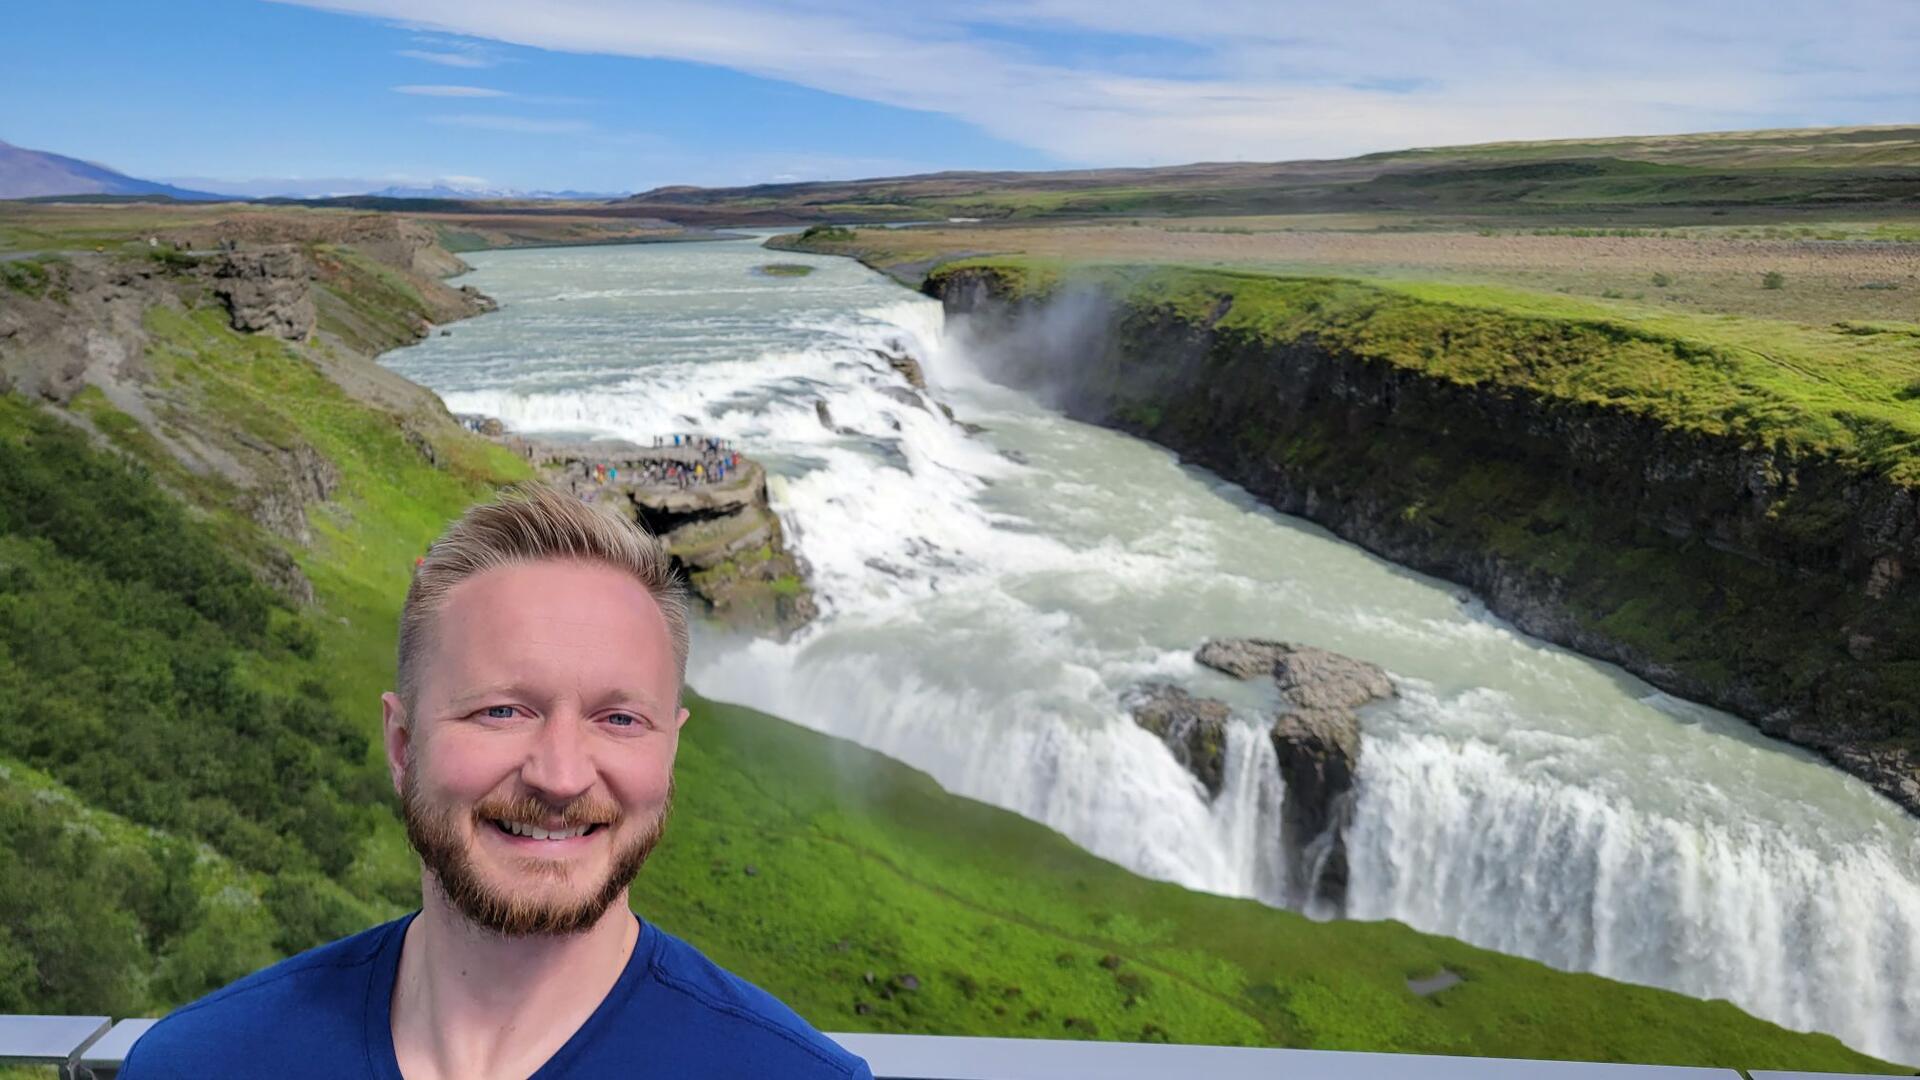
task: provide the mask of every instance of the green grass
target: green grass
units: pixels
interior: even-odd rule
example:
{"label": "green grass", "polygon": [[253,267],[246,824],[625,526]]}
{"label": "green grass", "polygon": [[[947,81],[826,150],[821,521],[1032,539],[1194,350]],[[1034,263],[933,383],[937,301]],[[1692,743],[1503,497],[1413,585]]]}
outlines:
{"label": "green grass", "polygon": [[[1870,1069],[1878,1065],[1826,1037],[1789,1033],[1730,1006],[1552,969],[1388,923],[1318,923],[1287,912],[1149,881],[1084,853],[1058,834],[1018,816],[946,794],[927,776],[873,753],[747,710],[694,698],[682,743],[676,811],[664,845],[635,886],[635,910],[705,948],[722,963],[780,994],[816,1023],[828,1029],[1189,1042],[1791,1068]],[[1462,974],[1464,983],[1425,999],[1405,984],[1443,968]],[[903,975],[915,976],[919,990],[901,989]]]}
{"label": "green grass", "polygon": [[363,903],[326,877],[350,866],[367,827],[361,727],[328,708],[313,657],[313,624],[253,579],[216,531],[159,489],[146,469],[90,447],[81,431],[12,396],[0,398],[0,795],[0,1010],[138,1013],[199,995],[289,950],[389,909]]}
{"label": "green grass", "polygon": [[51,290],[58,287],[60,260],[56,257],[13,259],[0,261],[0,291],[13,291],[35,299],[45,295]]}
{"label": "green grass", "polygon": [[370,355],[414,339],[416,328],[431,321],[432,313],[415,287],[395,270],[344,246],[317,246],[312,253],[325,285],[318,298],[319,326],[340,338],[349,347]]}
{"label": "green grass", "polygon": [[804,277],[814,272],[815,267],[804,264],[782,263],[770,263],[756,267],[756,272],[765,276],[778,277]]}
{"label": "green grass", "polygon": [[1066,267],[1057,261],[999,257],[948,263],[936,276],[973,268],[994,274],[1006,296],[1045,296],[1071,276],[1105,285],[1142,304],[1201,319],[1226,302],[1218,327],[1275,343],[1311,338],[1333,348],[1464,385],[1503,385],[1573,403],[1626,410],[1684,430],[1738,439],[1743,445],[1825,455],[1904,485],[1920,485],[1920,414],[1905,396],[1920,374],[1920,349],[1906,333],[1821,328],[1758,319],[1685,314],[1584,301],[1504,287],[1415,281],[1378,283],[1172,267]]}
{"label": "green grass", "polygon": [[1477,162],[1530,162],[1601,157],[1646,162],[1673,162],[1719,167],[1765,166],[1784,158],[1801,165],[1831,168],[1899,166],[1920,166],[1920,127],[1900,127],[1821,129],[1784,129],[1653,136],[1630,136],[1606,139],[1507,142],[1387,152],[1370,155],[1358,160],[1396,159]]}

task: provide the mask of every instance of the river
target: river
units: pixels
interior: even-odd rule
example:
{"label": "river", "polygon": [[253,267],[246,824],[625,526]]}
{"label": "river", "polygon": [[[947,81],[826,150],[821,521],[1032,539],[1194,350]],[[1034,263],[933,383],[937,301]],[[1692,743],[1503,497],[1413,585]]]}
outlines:
{"label": "river", "polygon": [[[1260,717],[1275,706],[1272,690],[1198,668],[1191,653],[1208,636],[1253,635],[1310,643],[1375,662],[1394,673],[1399,697],[1368,709],[1349,847],[1348,915],[1391,919],[1553,965],[1720,998],[1794,1029],[1827,1031],[1874,1055],[1920,1062],[1920,825],[1860,782],[1719,712],[1669,697],[1621,671],[1518,634],[1458,588],[1393,566],[1307,523],[1270,512],[1238,488],[1148,443],[1070,420],[977,375],[937,305],[848,260],[767,252],[751,241],[477,253],[464,281],[501,300],[502,310],[382,358],[392,369],[439,392],[453,411],[498,416],[516,431],[617,436],[648,444],[655,434],[689,430],[732,438],[768,467],[774,506],[812,574],[823,617],[786,644],[700,633],[689,675],[694,687],[866,745],[931,773],[947,789],[1019,812],[1138,872],[1200,889],[1282,902],[1278,778]],[[1235,704],[1224,790],[1215,801],[1119,703],[1127,688],[1152,678]],[[976,433],[882,391],[906,384],[868,351],[899,344],[921,360],[934,397],[986,431]],[[770,260],[814,265],[807,277],[765,277],[754,270]],[[821,424],[815,402],[825,401],[840,434]]]}

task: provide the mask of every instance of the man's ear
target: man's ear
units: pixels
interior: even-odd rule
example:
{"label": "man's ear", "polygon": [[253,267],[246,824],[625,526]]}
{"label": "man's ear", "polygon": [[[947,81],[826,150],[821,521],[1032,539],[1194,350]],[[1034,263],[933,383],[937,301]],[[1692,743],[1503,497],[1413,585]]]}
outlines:
{"label": "man's ear", "polygon": [[680,731],[689,718],[690,714],[688,710],[683,707],[678,710],[673,721],[673,729],[676,733]]}
{"label": "man's ear", "polygon": [[405,706],[394,692],[385,692],[381,698],[383,717],[383,739],[391,780],[397,795],[402,792],[403,780],[412,749],[411,728]]}

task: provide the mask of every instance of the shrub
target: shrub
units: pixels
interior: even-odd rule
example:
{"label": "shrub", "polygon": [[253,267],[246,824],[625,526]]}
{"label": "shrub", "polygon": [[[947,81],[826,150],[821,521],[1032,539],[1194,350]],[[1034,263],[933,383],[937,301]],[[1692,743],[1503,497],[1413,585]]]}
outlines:
{"label": "shrub", "polygon": [[316,875],[303,872],[275,877],[268,885],[263,900],[277,927],[272,945],[280,952],[293,954],[358,931],[376,920],[364,905],[354,902],[341,888]]}
{"label": "shrub", "polygon": [[1769,270],[1762,276],[1762,288],[1770,290],[1776,290],[1784,288],[1785,278],[1782,272]]}
{"label": "shrub", "polygon": [[[142,470],[91,447],[81,433],[11,398],[0,398],[0,723],[0,752],[45,770],[90,802],[144,824],[202,839],[250,869],[345,871],[370,824],[342,798],[365,768],[366,735],[333,706],[325,687],[311,676],[313,635],[300,616],[221,548],[211,529],[189,517]],[[164,930],[178,930],[176,912],[160,917]]]}
{"label": "shrub", "polygon": [[41,260],[23,260],[0,261],[0,287],[35,297],[42,295],[47,289],[50,276],[47,266]]}
{"label": "shrub", "polygon": [[1654,272],[1651,276],[1651,284],[1659,288],[1666,288],[1672,286],[1673,280],[1668,274],[1661,272]]}
{"label": "shrub", "polygon": [[831,225],[814,225],[801,232],[800,239],[804,242],[841,243],[852,242],[856,236],[855,231],[849,228]]}
{"label": "shrub", "polygon": [[189,271],[197,266],[198,260],[192,255],[167,246],[149,249],[147,257],[168,271],[175,272]]}

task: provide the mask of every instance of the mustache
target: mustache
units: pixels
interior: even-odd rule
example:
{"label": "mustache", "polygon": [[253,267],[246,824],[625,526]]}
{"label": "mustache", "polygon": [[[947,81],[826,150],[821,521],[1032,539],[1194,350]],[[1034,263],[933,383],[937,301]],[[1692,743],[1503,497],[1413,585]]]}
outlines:
{"label": "mustache", "polygon": [[544,828],[568,829],[596,825],[610,826],[618,822],[621,816],[617,806],[588,797],[577,798],[563,806],[557,807],[530,796],[515,798],[492,798],[477,804],[474,810],[476,818]]}

